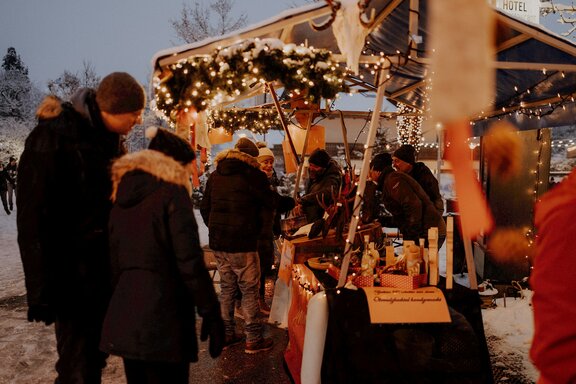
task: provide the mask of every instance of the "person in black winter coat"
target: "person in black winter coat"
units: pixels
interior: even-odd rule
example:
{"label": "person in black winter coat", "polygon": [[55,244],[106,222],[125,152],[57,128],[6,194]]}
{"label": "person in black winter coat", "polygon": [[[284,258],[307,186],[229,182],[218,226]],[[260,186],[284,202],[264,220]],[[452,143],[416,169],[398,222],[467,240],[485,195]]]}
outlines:
{"label": "person in black winter coat", "polygon": [[333,203],[332,195],[337,196],[339,195],[342,182],[342,171],[338,164],[334,161],[326,151],[322,149],[315,149],[311,154],[309,158],[309,179],[307,183],[305,194],[297,200],[297,204],[293,211],[294,215],[305,215],[308,223],[311,223],[323,217],[325,211],[322,205],[328,206]]}
{"label": "person in black winter coat", "polygon": [[103,325],[101,347],[104,352],[123,357],[127,383],[188,383],[190,362],[198,361],[195,314],[196,308],[203,319],[201,334],[203,341],[210,334],[209,352],[212,357],[220,356],[224,343],[224,326],[220,313],[220,307],[211,279],[205,266],[192,204],[190,179],[195,155],[191,146],[183,139],[165,130],[152,127],[145,131],[151,140],[148,150],[126,155],[115,161],[112,167],[113,190],[112,197],[114,204],[110,216],[109,231],[114,289]]}
{"label": "person in black winter coat", "polygon": [[11,212],[9,208],[7,199],[8,183],[8,177],[6,169],[5,169],[3,164],[0,161],[0,198],[2,202],[4,210],[9,216]]}
{"label": "person in black winter coat", "polygon": [[442,247],[446,234],[446,226],[442,217],[420,185],[412,178],[404,173],[395,171],[392,167],[392,156],[388,153],[380,153],[373,158],[370,167],[370,178],[376,181],[377,187],[381,192],[383,205],[392,214],[395,223],[403,236],[403,240],[411,240],[418,244],[420,238],[428,239],[428,228],[437,227],[439,239],[438,248]]}
{"label": "person in black winter coat", "polygon": [[18,166],[17,211],[18,242],[25,275],[29,321],[41,321],[48,325],[55,322],[58,359],[56,366],[58,383],[99,383],[107,355],[99,350],[101,326],[111,292],[107,228],[110,209],[111,180],[109,170],[112,160],[123,154],[121,135],[127,134],[135,124],[140,124],[145,103],[144,89],[132,76],[123,72],[115,72],[103,78],[97,89],[82,89],[72,97],[72,102],[62,102],[54,96],[46,97],[37,111],[38,123],[27,138]]}
{"label": "person in black winter coat", "polygon": [[17,167],[18,167],[16,158],[14,156],[10,156],[8,165],[5,167],[6,171],[7,179],[7,197],[10,211],[14,211],[14,196],[16,192],[17,176]]}
{"label": "person in black winter coat", "polygon": [[396,170],[407,174],[417,181],[427,194],[434,205],[442,216],[444,212],[444,203],[440,193],[438,181],[429,168],[422,162],[416,162],[415,157],[416,150],[412,145],[404,144],[395,151],[392,156],[393,165]]}
{"label": "person in black winter coat", "polygon": [[247,138],[240,138],[234,148],[219,153],[215,158],[216,168],[207,181],[200,209],[202,217],[209,230],[209,246],[214,252],[221,281],[221,290],[220,299],[222,315],[226,329],[226,346],[241,341],[241,336],[236,334],[234,315],[235,302],[238,287],[243,295],[241,304],[245,322],[246,345],[245,352],[251,354],[271,349],[273,343],[271,339],[263,337],[263,327],[259,318],[259,300],[260,270],[257,244],[264,232],[271,230],[275,203],[275,197],[266,176],[261,170],[257,158],[259,152],[255,144]]}

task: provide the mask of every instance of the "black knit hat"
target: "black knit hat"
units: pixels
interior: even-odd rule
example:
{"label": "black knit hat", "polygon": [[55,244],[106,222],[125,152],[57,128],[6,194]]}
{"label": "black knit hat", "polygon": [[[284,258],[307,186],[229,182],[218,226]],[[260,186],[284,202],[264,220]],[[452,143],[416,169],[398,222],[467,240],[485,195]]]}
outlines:
{"label": "black knit hat", "polygon": [[328,167],[329,163],[330,163],[331,157],[324,149],[316,148],[311,154],[308,161],[310,163],[320,167],[324,168]]}
{"label": "black knit hat", "polygon": [[149,149],[159,151],[181,163],[182,165],[186,165],[195,159],[195,153],[190,144],[182,138],[167,130],[156,127],[150,127],[146,129],[146,137],[151,140],[148,147]]}
{"label": "black knit hat", "polygon": [[392,157],[389,153],[385,152],[383,153],[377,154],[372,160],[370,164],[370,168],[375,170],[376,171],[380,171],[385,170],[383,169],[392,165]]}
{"label": "black knit hat", "polygon": [[145,93],[143,88],[132,76],[125,72],[113,72],[102,79],[96,93],[96,101],[101,111],[113,114],[120,114],[139,111],[145,107]]}
{"label": "black knit hat", "polygon": [[249,139],[245,137],[241,137],[237,142],[235,145],[235,148],[242,152],[247,154],[253,157],[258,157],[259,153],[258,146],[257,148],[256,144]]}
{"label": "black knit hat", "polygon": [[415,149],[412,145],[406,144],[404,144],[399,147],[393,154],[393,156],[405,162],[410,164],[414,164],[415,162]]}

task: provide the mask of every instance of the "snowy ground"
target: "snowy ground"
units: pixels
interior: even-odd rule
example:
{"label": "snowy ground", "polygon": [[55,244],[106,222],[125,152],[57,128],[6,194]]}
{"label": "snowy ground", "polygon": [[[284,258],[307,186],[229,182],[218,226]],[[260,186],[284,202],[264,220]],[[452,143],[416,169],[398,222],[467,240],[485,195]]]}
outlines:
{"label": "snowy ground", "polygon": [[[15,222],[15,213],[9,216],[0,212],[0,290],[0,355],[2,362],[0,366],[0,384],[43,384],[52,383],[54,378],[53,368],[56,354],[52,327],[26,321],[25,291],[23,273],[16,241],[17,234]],[[493,361],[503,374],[496,378],[496,383],[534,383],[539,375],[528,359],[528,352],[533,332],[532,310],[530,304],[530,291],[524,291],[526,297],[522,299],[507,298],[505,307],[501,298],[497,302],[497,308],[483,311],[485,329]],[[118,358],[111,357],[104,373],[103,384],[111,384],[124,383],[122,364]],[[199,218],[201,243],[207,243],[207,231]]]}

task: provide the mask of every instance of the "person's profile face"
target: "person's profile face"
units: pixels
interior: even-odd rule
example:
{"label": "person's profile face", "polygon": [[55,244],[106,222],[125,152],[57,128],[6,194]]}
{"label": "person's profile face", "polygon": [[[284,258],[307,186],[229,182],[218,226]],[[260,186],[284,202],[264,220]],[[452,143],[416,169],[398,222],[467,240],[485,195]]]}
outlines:
{"label": "person's profile face", "polygon": [[274,159],[270,157],[263,157],[265,158],[260,158],[258,159],[260,166],[261,170],[266,174],[268,178],[272,177],[273,173],[273,171]]}
{"label": "person's profile face", "polygon": [[125,135],[129,133],[135,125],[142,124],[142,117],[143,109],[138,111],[118,114],[111,114],[106,112],[102,112],[102,117],[106,128],[110,131],[118,134]]}
{"label": "person's profile face", "polygon": [[308,173],[309,171],[309,177],[314,180],[318,178],[324,170],[324,168],[320,166],[310,163],[309,164],[309,168]]}
{"label": "person's profile face", "polygon": [[408,173],[410,170],[411,165],[408,163],[394,156],[392,158],[392,162],[393,166],[396,170],[401,172]]}

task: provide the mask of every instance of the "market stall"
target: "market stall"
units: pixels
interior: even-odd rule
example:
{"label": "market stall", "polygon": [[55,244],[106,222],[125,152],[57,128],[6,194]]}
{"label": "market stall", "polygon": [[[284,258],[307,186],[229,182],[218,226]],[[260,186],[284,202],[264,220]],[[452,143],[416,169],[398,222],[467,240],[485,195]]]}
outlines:
{"label": "market stall", "polygon": [[[270,318],[289,328],[291,344],[287,352],[287,361],[294,379],[319,380],[320,369],[311,374],[309,366],[302,367],[303,356],[311,356],[309,360],[318,363],[318,353],[307,353],[311,348],[321,352],[338,341],[330,330],[339,325],[330,322],[344,316],[360,314],[362,320],[344,331],[342,337],[363,328],[368,329],[360,344],[366,346],[369,338],[378,334],[379,340],[391,340],[366,321],[366,307],[357,308],[354,313],[337,309],[359,300],[346,290],[348,299],[340,299],[332,294],[345,286],[349,275],[349,259],[356,239],[361,201],[381,106],[384,99],[414,108],[410,113],[422,114],[426,111],[429,97],[430,42],[428,16],[430,1],[391,1],[336,2],[330,1],[287,11],[274,18],[233,34],[157,53],[154,59],[155,78],[154,85],[160,108],[170,117],[175,110],[193,107],[198,110],[283,86],[290,91],[306,89],[311,98],[328,98],[316,81],[298,73],[298,84],[291,84],[288,77],[277,83],[272,79],[255,76],[260,71],[254,50],[246,61],[234,62],[231,55],[251,44],[262,47],[255,39],[278,39],[291,52],[311,52],[316,46],[328,52],[319,66],[332,72],[322,74],[322,78],[339,78],[338,65],[332,62],[348,63],[349,71],[329,91],[341,92],[340,86],[359,92],[376,92],[376,97],[354,204],[354,210],[343,247],[344,261],[333,285],[338,289],[330,292],[331,302],[313,294],[320,288],[329,288],[303,262],[306,258],[295,253],[298,242],[289,240],[284,242],[280,273]],[[468,111],[465,119],[451,125],[453,147],[465,144],[459,141],[472,133],[482,134],[492,121],[504,119],[517,123],[520,130],[565,124],[575,112],[573,97],[576,90],[576,49],[573,44],[537,26],[520,21],[495,10],[490,10],[489,15],[494,22],[496,58],[488,63],[495,72],[495,90],[489,106],[481,105],[482,113],[474,114]],[[227,70],[233,65],[243,67],[242,62],[254,73],[253,80],[232,84],[235,73]],[[448,290],[453,281],[448,278],[444,292],[452,309],[465,313]],[[223,85],[209,86],[218,73],[229,73]],[[384,343],[366,351],[385,354],[390,345]],[[312,321],[319,337],[309,338],[307,321]],[[324,368],[351,361],[324,361],[319,364]],[[463,207],[462,218],[474,220],[475,215]],[[473,307],[477,305],[466,290],[464,302]],[[307,310],[311,297],[318,297],[314,310]],[[482,205],[480,195],[472,194],[472,202]],[[353,32],[358,40],[345,42],[345,37]],[[469,324],[477,323],[477,318],[464,315]],[[462,160],[461,175],[466,174],[466,161]],[[216,58],[217,67],[212,65],[207,57]],[[458,155],[453,150],[453,162],[458,163]],[[481,382],[490,382],[490,377],[481,377]],[[474,330],[481,339],[480,326]],[[471,260],[471,252],[467,248],[467,260]],[[195,67],[203,68],[198,77]],[[301,369],[311,376],[300,376]],[[467,235],[479,229],[476,225]],[[268,50],[257,49],[259,55]],[[487,225],[478,219],[476,224]],[[377,376],[368,375],[371,381]]]}

